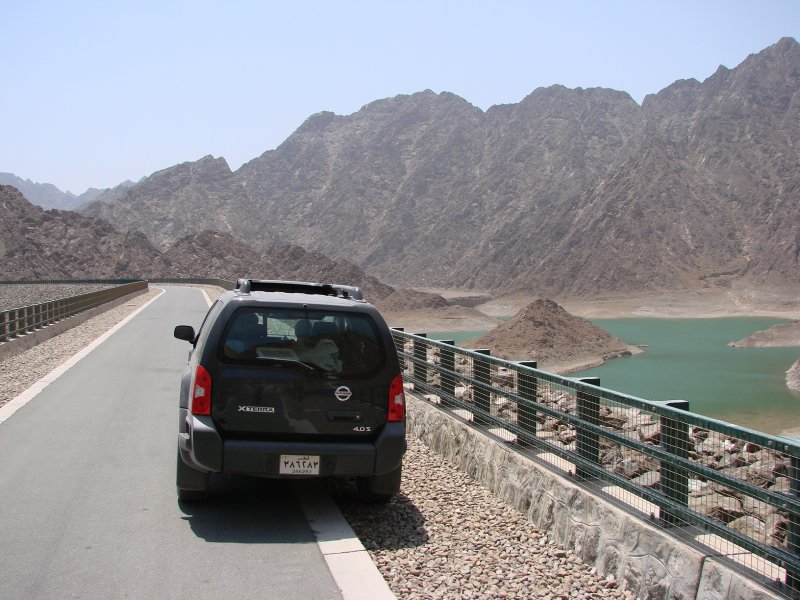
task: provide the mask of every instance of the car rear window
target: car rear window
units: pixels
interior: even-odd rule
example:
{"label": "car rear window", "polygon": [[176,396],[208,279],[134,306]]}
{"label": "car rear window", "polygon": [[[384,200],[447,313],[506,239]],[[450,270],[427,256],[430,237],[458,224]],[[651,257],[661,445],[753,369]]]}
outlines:
{"label": "car rear window", "polygon": [[223,360],[230,362],[277,365],[302,368],[331,376],[352,377],[369,375],[381,369],[385,361],[385,354],[377,326],[368,314],[342,312],[264,307],[248,307],[238,309],[232,316],[222,337],[220,351]]}

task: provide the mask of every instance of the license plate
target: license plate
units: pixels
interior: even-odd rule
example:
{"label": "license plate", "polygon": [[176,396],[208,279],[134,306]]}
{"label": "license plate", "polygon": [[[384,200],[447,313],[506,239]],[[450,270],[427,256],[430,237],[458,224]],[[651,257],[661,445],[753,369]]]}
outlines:
{"label": "license plate", "polygon": [[290,475],[319,475],[320,457],[311,455],[280,455],[279,473]]}

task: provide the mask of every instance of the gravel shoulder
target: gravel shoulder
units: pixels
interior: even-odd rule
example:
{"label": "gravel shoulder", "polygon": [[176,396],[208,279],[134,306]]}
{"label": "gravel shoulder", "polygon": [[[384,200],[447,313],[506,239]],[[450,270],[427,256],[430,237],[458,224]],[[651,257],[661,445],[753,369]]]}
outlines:
{"label": "gravel shoulder", "polygon": [[409,436],[409,448],[405,458],[401,493],[385,505],[364,504],[357,500],[355,486],[347,482],[332,481],[328,483],[332,495],[397,598],[418,600],[434,598],[484,599],[507,598],[529,599],[606,598],[634,598],[630,592],[619,589],[613,577],[602,578],[571,551],[559,548],[549,541],[547,533],[536,529],[517,511],[504,504],[478,483],[445,461],[417,439]]}

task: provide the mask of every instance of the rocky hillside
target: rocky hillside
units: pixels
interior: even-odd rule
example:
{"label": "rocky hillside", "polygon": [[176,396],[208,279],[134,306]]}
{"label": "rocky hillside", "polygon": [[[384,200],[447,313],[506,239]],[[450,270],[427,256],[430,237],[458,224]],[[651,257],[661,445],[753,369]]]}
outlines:
{"label": "rocky hillside", "polygon": [[147,272],[163,272],[166,266],[159,252],[140,231],[120,232],[109,223],[98,219],[85,217],[75,212],[56,210],[46,211],[28,202],[15,187],[0,185],[0,280],[36,279],[126,278],[142,276]]}
{"label": "rocky hillside", "polygon": [[309,252],[297,246],[275,245],[262,252],[228,234],[206,231],[185,236],[163,251],[155,248],[141,232],[121,233],[106,221],[69,211],[45,210],[28,202],[15,187],[0,185],[0,280],[142,278],[149,279],[190,277],[234,279],[243,277],[337,282],[361,286],[369,300],[388,310],[434,309],[449,306],[441,296],[397,289],[381,282],[347,261],[334,261],[317,252]]}
{"label": "rocky hillside", "polygon": [[603,89],[569,89],[559,86],[536,90],[517,104],[495,106],[484,112],[454,94],[426,92],[376,101],[345,117],[323,112],[309,118],[283,144],[231,172],[224,160],[208,157],[157,172],[122,194],[102,196],[85,210],[87,215],[104,217],[122,230],[141,230],[162,249],[189,233],[210,229],[228,232],[250,244],[295,244],[355,263],[385,281],[423,287],[466,287],[579,297],[599,293],[726,286],[737,280],[763,286],[800,286],[800,151],[800,44],[787,37],[731,69],[723,67],[703,82],[682,79],[637,105],[626,93]]}
{"label": "rocky hillside", "polygon": [[565,365],[582,366],[620,356],[629,355],[636,350],[597,326],[582,318],[572,315],[552,300],[539,299],[524,308],[508,321],[504,321],[484,336],[462,342],[463,346],[470,348],[489,348],[493,356],[511,360],[536,360],[541,368],[564,367]]}

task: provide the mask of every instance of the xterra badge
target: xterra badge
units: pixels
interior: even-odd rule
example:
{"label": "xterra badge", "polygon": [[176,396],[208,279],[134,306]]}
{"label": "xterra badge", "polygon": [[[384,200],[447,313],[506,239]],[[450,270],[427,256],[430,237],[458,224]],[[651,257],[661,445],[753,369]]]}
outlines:
{"label": "xterra badge", "polygon": [[239,413],[240,412],[268,413],[274,413],[275,411],[274,407],[249,406],[244,406],[240,405],[238,408]]}
{"label": "xterra badge", "polygon": [[352,392],[348,387],[344,386],[340,386],[335,390],[334,395],[338,400],[343,402],[348,400],[352,396]]}

